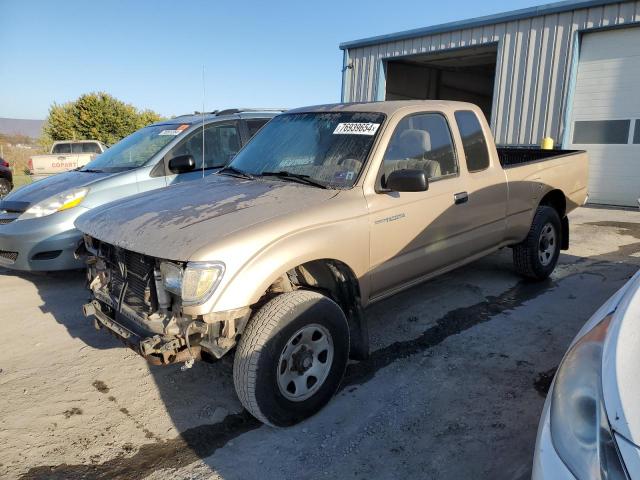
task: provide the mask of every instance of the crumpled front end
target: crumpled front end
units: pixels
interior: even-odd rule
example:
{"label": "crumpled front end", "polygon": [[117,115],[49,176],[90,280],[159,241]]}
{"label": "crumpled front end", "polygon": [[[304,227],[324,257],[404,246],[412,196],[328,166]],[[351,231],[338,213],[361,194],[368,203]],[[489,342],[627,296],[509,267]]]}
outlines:
{"label": "crumpled front end", "polygon": [[165,289],[161,267],[162,260],[105,243],[85,235],[85,245],[87,257],[87,283],[92,295],[91,302],[83,306],[85,317],[93,316],[96,328],[108,331],[153,364],[167,364],[201,359],[210,360],[220,358],[235,346],[236,338],[245,326],[251,312],[249,308],[194,316],[183,314],[181,297]]}

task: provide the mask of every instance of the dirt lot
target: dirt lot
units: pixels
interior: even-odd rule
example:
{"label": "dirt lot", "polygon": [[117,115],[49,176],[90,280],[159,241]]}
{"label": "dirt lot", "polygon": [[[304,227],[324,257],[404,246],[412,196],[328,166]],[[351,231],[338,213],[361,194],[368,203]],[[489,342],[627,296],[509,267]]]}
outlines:
{"label": "dirt lot", "polygon": [[243,411],[234,394],[230,361],[197,365],[184,373],[177,367],[151,367],[108,335],[94,330],[79,310],[86,297],[81,273],[16,276],[0,269],[0,322],[4,346],[0,356],[0,477],[28,479],[113,478],[117,479],[212,478],[348,478],[529,478],[538,419],[550,379],[570,340],[591,314],[640,267],[640,212],[582,209],[572,215],[572,246],[550,280],[540,284],[523,282],[512,272],[509,249],[375,305],[369,311],[373,353],[368,361],[351,365],[340,393],[321,414],[293,428],[278,430],[260,425]]}

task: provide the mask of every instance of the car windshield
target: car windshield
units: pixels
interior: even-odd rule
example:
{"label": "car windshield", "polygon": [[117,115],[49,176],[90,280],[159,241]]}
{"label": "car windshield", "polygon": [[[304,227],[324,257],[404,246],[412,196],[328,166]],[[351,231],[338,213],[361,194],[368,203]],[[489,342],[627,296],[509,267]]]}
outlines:
{"label": "car windshield", "polygon": [[189,127],[189,125],[158,125],[143,128],[126,137],[111,147],[80,169],[82,171],[100,171],[113,173],[137,168],[143,165],[165,146]]}
{"label": "car windshield", "polygon": [[365,162],[374,142],[378,130],[385,117],[378,113],[343,112],[333,113],[300,113],[284,114],[276,117],[264,126],[248,144],[235,158],[230,165],[235,170],[255,176],[270,174],[278,174],[282,179],[298,176],[305,177],[328,188],[349,188],[353,186]]}

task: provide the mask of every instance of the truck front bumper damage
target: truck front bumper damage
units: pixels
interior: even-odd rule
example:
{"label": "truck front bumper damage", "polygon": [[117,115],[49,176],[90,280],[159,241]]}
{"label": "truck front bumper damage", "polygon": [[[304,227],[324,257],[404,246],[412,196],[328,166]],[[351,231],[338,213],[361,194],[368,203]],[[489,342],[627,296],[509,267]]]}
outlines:
{"label": "truck front bumper damage", "polygon": [[120,340],[127,346],[143,357],[150,363],[156,365],[164,365],[184,362],[190,359],[199,360],[201,356],[201,348],[198,344],[187,347],[186,339],[176,336],[168,336],[156,334],[151,332],[141,333],[139,328],[135,329],[130,325],[125,325],[123,321],[118,322],[104,312],[101,305],[97,300],[93,301],[83,306],[83,312],[86,317],[94,316],[94,325],[97,330],[105,330]]}
{"label": "truck front bumper damage", "polygon": [[208,354],[205,359],[220,358],[235,346],[236,341],[235,337],[239,332],[237,327],[245,325],[250,313],[249,308],[234,311],[208,315],[206,321],[194,320],[183,335],[174,335],[158,334],[144,328],[142,319],[135,323],[127,317],[119,315],[118,320],[113,319],[112,308],[95,299],[83,306],[83,314],[87,317],[94,317],[94,325],[96,329],[105,331],[113,335],[153,365],[165,365],[203,359],[203,352]]}

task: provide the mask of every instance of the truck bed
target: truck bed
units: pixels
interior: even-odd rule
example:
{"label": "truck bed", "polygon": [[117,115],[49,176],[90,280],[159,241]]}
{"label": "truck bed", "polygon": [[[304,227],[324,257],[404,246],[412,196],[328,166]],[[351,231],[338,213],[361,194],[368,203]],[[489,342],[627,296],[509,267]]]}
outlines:
{"label": "truck bed", "polygon": [[584,153],[584,151],[578,150],[566,150],[558,149],[544,150],[536,147],[526,146],[497,146],[499,160],[503,168],[507,169],[511,167],[519,166],[528,163],[544,161],[552,158],[577,154]]}
{"label": "truck bed", "polygon": [[[546,192],[559,191],[564,195],[564,210],[566,214],[585,203],[587,196],[588,166],[587,152],[579,150],[543,150],[535,147],[501,146],[497,148],[497,154],[507,180],[509,188],[507,207],[507,212],[511,225],[517,225],[514,236],[524,238],[532,221],[532,217],[541,198]],[[522,231],[517,230],[522,227]]]}

